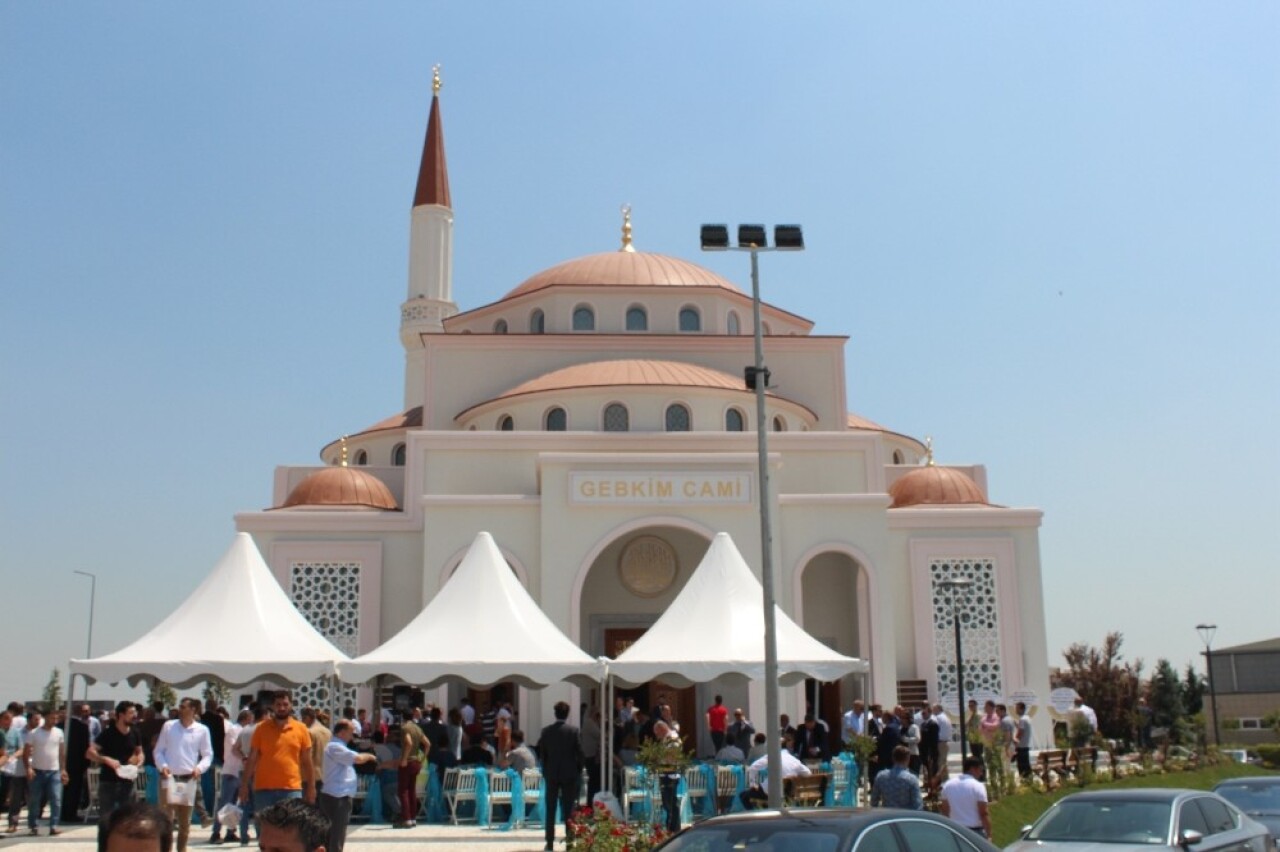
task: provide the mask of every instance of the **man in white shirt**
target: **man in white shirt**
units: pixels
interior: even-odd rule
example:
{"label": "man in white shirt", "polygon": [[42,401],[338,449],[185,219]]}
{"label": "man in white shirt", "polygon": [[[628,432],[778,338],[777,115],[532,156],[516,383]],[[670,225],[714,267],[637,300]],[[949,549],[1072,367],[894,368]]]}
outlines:
{"label": "man in white shirt", "polygon": [[[806,776],[810,776],[813,772],[804,763],[787,749],[783,748],[781,752],[781,775],[783,779]],[[768,796],[761,784],[756,784],[741,792],[740,798],[744,806],[749,809],[759,806],[768,800]],[[750,770],[759,773],[768,769],[768,755],[766,754],[750,764]]]}
{"label": "man in white shirt", "polygon": [[[239,739],[244,726],[252,723],[253,713],[246,708],[240,711],[236,722],[229,724],[225,731],[223,760],[222,765],[219,797],[214,812],[214,826],[210,842],[216,844],[222,843],[221,824],[217,814],[227,805],[235,803],[238,794],[244,763],[244,758],[240,751]],[[235,842],[239,840],[236,828],[230,828],[225,837],[225,842]]]}
{"label": "man in white shirt", "polygon": [[864,702],[860,699],[854,701],[851,709],[842,715],[842,743],[848,743],[856,736],[865,734],[866,715]]}
{"label": "man in white shirt", "polygon": [[342,852],[352,809],[353,799],[358,787],[358,780],[354,764],[378,761],[374,753],[359,753],[349,748],[354,735],[354,724],[348,720],[339,720],[334,727],[331,738],[326,744],[322,758],[323,780],[318,802],[319,811],[327,817],[330,823],[326,852]]}
{"label": "man in white shirt", "polygon": [[50,836],[61,834],[57,826],[61,811],[63,786],[69,778],[66,768],[66,747],[64,733],[58,726],[61,713],[52,709],[45,717],[41,726],[29,732],[26,748],[27,774],[29,795],[28,818],[29,833],[33,836],[38,834],[37,824],[40,812],[46,802],[50,804],[49,831]]}
{"label": "man in white shirt", "polygon": [[985,770],[982,758],[971,756],[964,758],[962,774],[944,783],[941,792],[941,813],[987,839],[991,837],[991,825],[986,788],[982,780]]}
{"label": "man in white shirt", "polygon": [[[202,705],[196,698],[184,698],[179,705],[179,718],[165,723],[157,739],[153,752],[156,766],[161,777],[162,788],[166,787],[170,777],[180,782],[195,784],[198,789],[200,776],[209,770],[213,759],[211,739],[208,727],[196,721]],[[186,852],[193,804],[167,802],[167,806],[177,827],[178,837],[178,852]],[[169,790],[162,789],[161,796],[167,799]]]}
{"label": "man in white shirt", "polygon": [[941,703],[935,703],[933,707],[932,715],[938,726],[938,777],[945,777],[948,772],[948,764],[950,745],[954,732],[953,725]]}

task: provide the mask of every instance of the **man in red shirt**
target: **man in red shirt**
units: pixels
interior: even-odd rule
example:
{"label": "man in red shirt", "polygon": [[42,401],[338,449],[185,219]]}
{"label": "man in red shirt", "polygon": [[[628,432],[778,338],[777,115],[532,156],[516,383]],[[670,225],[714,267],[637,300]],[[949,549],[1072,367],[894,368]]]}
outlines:
{"label": "man in red shirt", "polygon": [[715,695],[713,705],[706,711],[706,720],[716,753],[724,746],[727,726],[728,709],[723,703],[721,695]]}

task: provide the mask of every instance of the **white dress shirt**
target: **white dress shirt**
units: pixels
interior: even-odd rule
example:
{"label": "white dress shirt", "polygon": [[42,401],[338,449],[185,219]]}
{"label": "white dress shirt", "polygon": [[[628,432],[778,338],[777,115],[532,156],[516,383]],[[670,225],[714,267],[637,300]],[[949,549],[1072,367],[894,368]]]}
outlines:
{"label": "white dress shirt", "polygon": [[168,768],[174,775],[189,775],[198,769],[202,774],[210,768],[213,756],[209,729],[203,724],[195,721],[184,727],[180,719],[166,721],[158,737],[153,752],[155,763],[158,769]]}

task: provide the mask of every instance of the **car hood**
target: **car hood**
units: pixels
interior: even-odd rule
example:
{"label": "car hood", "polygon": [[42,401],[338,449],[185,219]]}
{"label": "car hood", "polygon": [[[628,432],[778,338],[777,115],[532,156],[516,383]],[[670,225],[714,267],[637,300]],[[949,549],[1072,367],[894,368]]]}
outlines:
{"label": "car hood", "polygon": [[1280,840],[1280,813],[1269,813],[1246,813],[1251,820],[1265,826],[1272,836]]}
{"label": "car hood", "polygon": [[1145,852],[1169,848],[1163,845],[1145,844],[1128,844],[1105,842],[1046,842],[1019,840],[1005,847],[1004,852],[1126,852],[1126,850],[1145,850]]}

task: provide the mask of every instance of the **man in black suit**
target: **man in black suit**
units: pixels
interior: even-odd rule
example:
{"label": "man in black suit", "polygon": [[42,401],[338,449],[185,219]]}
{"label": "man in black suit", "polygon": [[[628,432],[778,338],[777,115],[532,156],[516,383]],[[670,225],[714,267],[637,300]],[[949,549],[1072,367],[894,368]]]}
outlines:
{"label": "man in black suit", "polygon": [[567,722],[570,710],[568,703],[561,701],[554,706],[555,722],[543,729],[537,746],[546,790],[546,800],[549,811],[544,817],[546,850],[552,850],[555,838],[555,806],[559,802],[568,835],[568,825],[578,798],[581,771],[584,759],[578,729]]}

